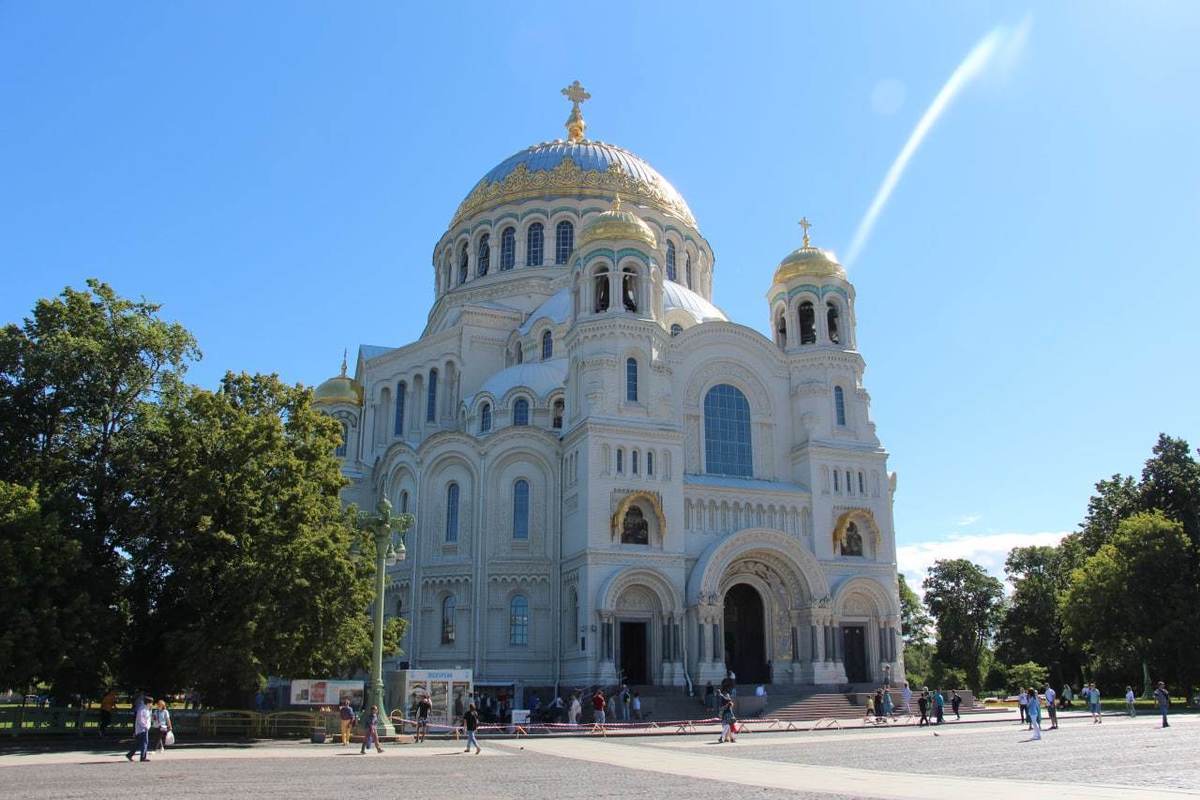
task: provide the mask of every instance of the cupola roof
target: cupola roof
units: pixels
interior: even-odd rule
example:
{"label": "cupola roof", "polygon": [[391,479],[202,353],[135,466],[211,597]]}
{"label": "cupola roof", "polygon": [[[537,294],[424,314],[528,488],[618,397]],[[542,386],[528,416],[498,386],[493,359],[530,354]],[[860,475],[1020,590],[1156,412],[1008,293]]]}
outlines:
{"label": "cupola roof", "polygon": [[581,248],[587,244],[600,240],[627,240],[640,241],[653,248],[657,248],[657,240],[651,228],[633,212],[623,209],[619,195],[614,198],[610,209],[595,216],[585,224],[578,237],[575,248]]}
{"label": "cupola roof", "polygon": [[340,374],[321,383],[314,392],[314,404],[319,405],[349,404],[357,406],[361,405],[363,394],[361,386],[353,379],[347,376],[347,361],[344,353]]}

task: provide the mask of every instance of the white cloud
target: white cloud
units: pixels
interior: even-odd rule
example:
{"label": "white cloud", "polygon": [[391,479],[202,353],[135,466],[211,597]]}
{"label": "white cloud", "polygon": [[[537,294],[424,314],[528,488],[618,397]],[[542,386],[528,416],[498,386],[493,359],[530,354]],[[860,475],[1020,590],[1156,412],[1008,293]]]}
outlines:
{"label": "white cloud", "polygon": [[1009,551],[1016,547],[1057,545],[1069,531],[1058,532],[973,534],[952,534],[944,540],[920,542],[897,546],[898,570],[903,573],[913,589],[921,593],[921,583],[927,575],[927,568],[937,560],[963,558],[980,565],[991,574],[1004,581],[1004,563]]}
{"label": "white cloud", "polygon": [[982,519],[982,514],[970,514],[960,517],[956,524],[957,527],[966,527],[974,524]]}

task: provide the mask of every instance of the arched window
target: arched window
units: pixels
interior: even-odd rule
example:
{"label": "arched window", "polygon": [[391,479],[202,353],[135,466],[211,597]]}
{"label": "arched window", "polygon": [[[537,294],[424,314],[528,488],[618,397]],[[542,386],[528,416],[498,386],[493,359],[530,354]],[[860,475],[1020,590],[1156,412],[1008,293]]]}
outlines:
{"label": "arched window", "polygon": [[594,293],[594,313],[600,313],[608,310],[610,305],[610,297],[609,274],[607,269],[601,269],[595,274],[593,279]]}
{"label": "arched window", "polygon": [[527,241],[526,266],[542,266],[544,257],[544,229],[542,223],[536,222],[530,225],[527,232]]}
{"label": "arched window", "polygon": [[860,495],[866,495],[865,486],[864,474],[862,471],[858,471],[858,481],[859,491]]}
{"label": "arched window", "polygon": [[341,438],[335,449],[335,456],[341,458],[347,457],[347,447],[349,436],[349,427],[347,422],[340,422],[341,430]]}
{"label": "arched window", "polygon": [[553,336],[551,330],[545,330],[542,335],[541,345],[542,355],[542,360],[547,360],[553,357]]}
{"label": "arched window", "polygon": [[834,492],[840,494],[841,490],[840,483],[840,470],[833,470],[833,474]]}
{"label": "arched window", "polygon": [[509,643],[513,646],[528,646],[529,611],[528,600],[522,595],[514,595],[510,603],[510,614]]}
{"label": "arched window", "polygon": [[515,482],[513,490],[513,538],[521,540],[529,539],[529,485],[526,480],[520,479]]}
{"label": "arched window", "polygon": [[666,249],[666,260],[667,278],[671,281],[677,281],[676,260],[676,250],[673,242],[668,241]]}
{"label": "arched window", "polygon": [[519,341],[515,346],[514,353],[514,362],[519,365],[523,363],[523,349]]}
{"label": "arched window", "polygon": [[399,504],[400,508],[400,513],[404,514],[409,512],[409,492],[407,490],[400,492],[400,500]]}
{"label": "arched window", "polygon": [[803,345],[816,343],[815,317],[815,313],[813,305],[810,301],[805,301],[800,304],[798,312],[798,318],[800,333],[800,343]]}
{"label": "arched window", "polygon": [[622,448],[618,448],[616,452],[616,472],[619,474],[623,474],[624,468],[624,451]]}
{"label": "arched window", "polygon": [[631,506],[626,512],[622,524],[621,544],[644,545],[649,545],[648,524],[642,511],[638,506]]}
{"label": "arched window", "polygon": [[441,640],[443,644],[453,644],[455,640],[455,630],[456,600],[453,595],[448,595],[443,599],[442,606],[442,635]]}
{"label": "arched window", "polygon": [[446,505],[445,542],[454,544],[458,539],[459,497],[460,492],[458,483],[450,483],[447,488]]}
{"label": "arched window", "polygon": [[438,372],[436,368],[430,370],[428,382],[427,393],[426,422],[435,422],[437,418]]}
{"label": "arched window", "polygon": [[469,250],[467,242],[463,242],[460,252],[458,283],[463,284],[467,281],[469,266]]}
{"label": "arched window", "polygon": [[844,396],[844,392],[841,386],[834,386],[834,392],[836,423],[839,426],[846,426],[846,421],[845,405]]}
{"label": "arched window", "polygon": [[640,464],[640,452],[636,449],[631,452],[631,473],[635,475],[639,474]]}
{"label": "arched window", "polygon": [[846,488],[847,494],[852,495],[854,494],[854,491],[852,477],[850,471],[846,471]]}
{"label": "arched window", "polygon": [[654,451],[647,451],[646,456],[646,473],[649,477],[654,475]]}
{"label": "arched window", "polygon": [[829,337],[830,341],[835,344],[840,344],[839,319],[839,308],[834,302],[830,301],[827,304],[827,322]]}
{"label": "arched window", "polygon": [[477,253],[477,276],[486,276],[490,267],[490,235],[486,233],[480,237]]}
{"label": "arched window", "polygon": [[632,313],[638,312],[637,297],[637,276],[635,270],[631,267],[625,267],[622,271],[622,302],[625,310]]}
{"label": "arched window", "polygon": [[670,335],[673,337],[677,336],[683,332],[683,329],[681,325],[677,323],[673,323],[670,327]]}
{"label": "arched window", "polygon": [[555,262],[558,266],[566,264],[573,249],[574,228],[572,223],[564,220],[559,222],[556,226],[556,239]]}
{"label": "arched window", "polygon": [[562,399],[558,399],[553,403],[552,427],[556,429],[562,429],[565,409],[565,404]]}
{"label": "arched window", "polygon": [[706,468],[707,473],[747,477],[753,477],[750,408],[747,400],[740,390],[730,384],[717,384],[706,393],[704,401],[704,421]]}
{"label": "arched window", "polygon": [[394,426],[395,435],[399,436],[403,435],[404,429],[404,420],[406,401],[406,383],[402,381],[398,383],[396,391],[396,402]]}
{"label": "arched window", "polygon": [[529,424],[529,402],[524,398],[518,398],[513,405],[513,425],[518,426],[525,426]]}
{"label": "arched window", "polygon": [[687,254],[685,258],[685,272],[686,284],[689,289],[693,288],[693,283],[692,262],[690,254]]}
{"label": "arched window", "polygon": [[480,432],[483,433],[489,432],[492,428],[492,408],[490,403],[484,403],[481,408],[480,415]]}
{"label": "arched window", "polygon": [[500,268],[502,271],[512,269],[515,265],[515,228],[509,226],[502,231]]}
{"label": "arched window", "polygon": [[777,343],[782,348],[787,348],[787,331],[786,314],[781,310],[777,316],[776,325]]}
{"label": "arched window", "polygon": [[843,556],[863,556],[863,541],[855,523],[851,521],[847,526],[841,550]]}
{"label": "arched window", "polygon": [[626,396],[627,402],[638,402],[638,364],[635,358],[631,357],[626,360]]}

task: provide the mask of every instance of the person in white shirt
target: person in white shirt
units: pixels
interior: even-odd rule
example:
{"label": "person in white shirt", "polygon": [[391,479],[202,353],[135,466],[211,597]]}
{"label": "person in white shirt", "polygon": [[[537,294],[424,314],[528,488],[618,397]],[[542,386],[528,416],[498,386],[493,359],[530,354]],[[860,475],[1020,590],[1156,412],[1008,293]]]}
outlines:
{"label": "person in white shirt", "polygon": [[903,706],[906,714],[911,715],[911,709],[910,705],[912,696],[912,691],[907,682],[903,685],[902,696]]}
{"label": "person in white shirt", "polygon": [[1030,728],[1034,733],[1032,740],[1039,740],[1042,738],[1041,733],[1041,719],[1039,699],[1036,690],[1032,687],[1027,690],[1027,712],[1029,720]]}
{"label": "person in white shirt", "polygon": [[1046,707],[1050,717],[1051,725],[1050,730],[1057,729],[1057,719],[1055,698],[1056,700],[1056,694],[1052,687],[1047,682],[1044,692]]}
{"label": "person in white shirt", "polygon": [[134,746],[126,755],[127,760],[132,762],[134,754],[140,751],[140,761],[145,762],[149,760],[148,753],[148,738],[151,725],[151,711],[144,697],[139,696],[135,705],[134,713],[135,729]]}
{"label": "person in white shirt", "polygon": [[578,725],[581,712],[581,702],[578,694],[573,694],[569,710],[569,722],[573,725]]}
{"label": "person in white shirt", "polygon": [[1127,686],[1127,690],[1125,695],[1125,699],[1127,706],[1127,712],[1129,717],[1136,717],[1135,694],[1131,686]]}

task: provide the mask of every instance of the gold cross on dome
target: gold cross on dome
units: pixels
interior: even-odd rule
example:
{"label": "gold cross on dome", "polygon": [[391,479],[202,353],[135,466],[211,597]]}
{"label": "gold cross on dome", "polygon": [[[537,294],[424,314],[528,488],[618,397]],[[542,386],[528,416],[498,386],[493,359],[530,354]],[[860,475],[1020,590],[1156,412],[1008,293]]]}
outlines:
{"label": "gold cross on dome", "polygon": [[802,217],[798,224],[803,228],[803,247],[810,247],[809,229],[811,228],[811,224],[806,217]]}
{"label": "gold cross on dome", "polygon": [[583,140],[586,125],[581,112],[580,103],[587,101],[591,96],[577,79],[570,85],[560,92],[572,102],[572,109],[567,121],[568,141],[575,143]]}

